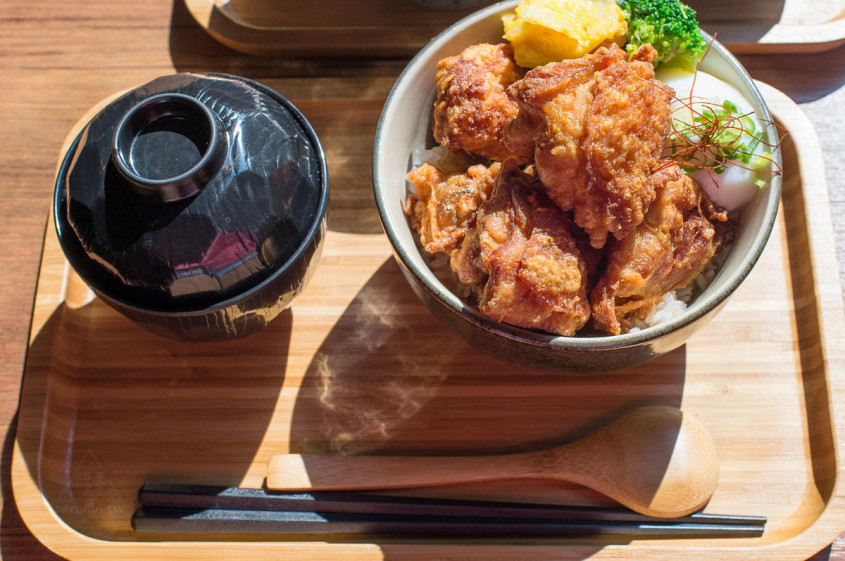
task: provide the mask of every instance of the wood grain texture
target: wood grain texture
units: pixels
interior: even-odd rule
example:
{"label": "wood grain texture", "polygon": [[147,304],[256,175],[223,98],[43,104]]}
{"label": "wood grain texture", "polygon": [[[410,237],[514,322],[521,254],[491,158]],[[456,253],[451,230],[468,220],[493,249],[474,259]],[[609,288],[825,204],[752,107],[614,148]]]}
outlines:
{"label": "wood grain texture", "polygon": [[221,43],[241,52],[265,55],[326,55],[349,54],[357,56],[393,56],[412,55],[447,26],[486,4],[493,4],[491,0],[473,8],[454,10],[439,10],[423,6],[411,0],[371,0],[367,2],[358,2],[351,11],[346,0],[322,0],[320,7],[320,15],[316,17],[312,4],[292,1],[285,2],[245,0],[224,1],[206,0],[186,0],[186,6],[197,23]]}
{"label": "wood grain texture", "polygon": [[[783,207],[775,233],[757,267],[722,313],[682,349],[641,367],[606,376],[553,376],[501,364],[452,337],[413,296],[380,233],[349,231],[331,224],[318,274],[290,311],[261,332],[242,340],[202,345],[164,340],[142,330],[100,302],[68,268],[51,227],[45,236],[12,467],[12,485],[24,521],[47,546],[71,558],[96,553],[109,559],[142,559],[188,551],[196,555],[237,556],[244,544],[204,539],[167,540],[134,533],[129,525],[140,484],[152,480],[256,487],[262,484],[268,459],[277,453],[424,455],[504,453],[537,450],[572,440],[639,404],[667,404],[681,407],[709,428],[720,454],[720,482],[708,510],[768,516],[767,532],[759,539],[661,542],[586,539],[587,550],[561,540],[485,543],[460,547],[465,559],[551,555],[565,559],[613,559],[630,555],[664,560],[686,555],[733,559],[741,548],[744,559],[765,558],[771,550],[784,559],[804,557],[834,538],[845,520],[836,435],[842,431],[845,388],[831,365],[844,363],[842,306],[833,272],[821,265],[832,260],[830,244],[812,242],[832,236],[823,201],[818,139],[791,100],[768,87],[766,97],[790,133],[783,143],[785,168]],[[410,559],[451,554],[449,542],[406,543],[387,540],[352,544],[327,538],[325,542],[285,541],[284,552],[290,558]],[[608,500],[580,486],[521,479],[497,484],[465,485],[449,490],[450,496],[597,505]],[[268,543],[246,536],[251,557],[269,555]],[[363,169],[368,155],[343,162]],[[311,117],[319,134],[325,117],[319,113]],[[360,206],[348,215],[362,217],[370,211]]]}
{"label": "wood grain texture", "polygon": [[760,53],[773,54],[818,52],[836,47],[845,43],[845,3],[841,0],[823,0],[815,2],[804,0],[749,0],[741,3],[711,2],[704,0],[689,0],[688,4],[696,10],[703,28],[712,34],[717,34],[720,40],[736,53]]}
{"label": "wood grain texture", "polygon": [[[320,17],[315,17],[310,4],[289,0],[184,0],[196,22],[219,41],[234,49],[251,54],[284,55],[345,53],[359,55],[390,54],[395,55],[414,54],[434,35],[473,10],[435,10],[411,1],[378,0],[362,3],[350,12],[344,0],[322,0]],[[705,0],[692,0],[688,3],[697,11],[699,21],[708,32],[718,34],[721,41],[737,53],[787,53],[824,51],[845,43],[845,3],[841,0],[755,0],[738,3],[712,2]],[[477,5],[475,9],[495,2],[491,0]]]}
{"label": "wood grain texture", "polygon": [[453,456],[397,456],[284,454],[270,457],[265,485],[269,490],[298,491],[348,489],[390,489],[456,485],[513,479],[540,479],[573,482],[596,491],[641,514],[665,518],[686,516],[703,508],[710,499],[717,485],[719,469],[718,454],[710,434],[699,422],[679,409],[667,406],[647,406],[634,409],[596,430],[563,445],[527,452],[495,455]]}
{"label": "wood grain texture", "polygon": [[[48,0],[36,3],[9,0],[0,9],[0,55],[5,70],[0,95],[0,245],[4,281],[0,287],[0,424],[7,431],[2,457],[2,524],[0,528],[0,553],[4,559],[57,559],[28,532],[12,500],[10,471],[17,404],[44,231],[56,162],[63,140],[75,121],[99,100],[119,90],[175,70],[232,72],[263,81],[292,99],[317,126],[332,163],[332,223],[337,241],[354,242],[357,235],[376,236],[380,230],[372,203],[368,162],[375,123],[385,96],[407,59],[328,60],[324,61],[248,56],[228,50],[209,38],[180,3],[157,0],[60,2]],[[815,55],[743,56],[742,61],[754,76],[772,84],[800,103],[821,136],[824,170],[818,164],[814,172],[827,177],[829,211],[833,218],[833,241],[819,241],[839,257],[839,292],[843,286],[845,255],[845,122],[840,108],[845,104],[845,50],[841,48]],[[719,398],[738,408],[745,402],[757,404],[777,398],[766,374],[734,384],[734,363],[712,352],[712,339],[706,337],[686,349],[685,364],[709,364],[708,373],[687,369],[687,379],[716,378],[710,385],[684,384],[692,408]],[[378,257],[388,270],[377,275],[363,263],[352,266],[348,284],[323,288],[335,296],[325,305],[339,312],[353,308],[340,324],[347,326],[373,303],[354,291],[372,277],[376,279],[363,294],[371,296],[386,288],[402,291],[385,245],[374,244],[370,258]],[[326,418],[313,412],[304,417],[302,446],[321,436],[328,419],[350,430],[335,433],[339,443],[378,442],[379,431],[368,433],[375,425],[354,426],[347,410],[340,408]],[[282,366],[270,357],[237,388],[227,388],[244,399],[260,399],[264,388],[278,383],[272,371],[283,367],[289,373],[310,366],[293,359]],[[456,429],[474,425],[480,432],[491,423],[482,410],[456,417],[443,414],[432,426],[430,449],[443,449]],[[800,525],[814,519],[819,507],[817,500],[805,502],[802,484],[818,480],[810,465],[799,482],[787,481],[782,512],[796,513]],[[674,360],[657,364],[657,377],[629,377],[631,395],[657,387],[660,395],[677,395]],[[173,379],[171,401],[202,388],[197,376],[204,369],[234,367],[219,357],[211,356]],[[527,418],[535,414],[532,401],[545,397],[539,377],[528,375],[514,392],[525,403],[508,414]],[[815,351],[797,357],[792,350],[755,341],[770,354],[767,364],[782,375],[796,364],[781,365],[781,361],[797,360],[812,370]],[[435,410],[446,414],[476,389],[472,373],[449,382],[450,400],[440,402]],[[344,328],[335,333],[317,317],[303,313],[295,317],[298,325],[315,326],[331,345],[343,340]],[[382,547],[361,545],[357,558],[392,557],[409,552],[387,543]],[[539,425],[528,436],[504,425],[497,439],[541,441],[550,438]],[[571,438],[586,421],[574,411],[556,412],[570,429],[555,436]],[[781,304],[761,297],[726,316],[727,324],[751,311]],[[841,539],[812,559],[845,560],[845,540]],[[153,354],[155,365],[171,360],[194,360],[165,345]],[[755,339],[760,325],[750,320],[731,328],[730,335]],[[88,375],[101,380],[94,395],[76,397],[97,400],[121,381],[102,379],[102,371]],[[778,458],[778,443],[766,438],[752,447],[766,458]],[[808,279],[799,260],[790,269],[789,284],[807,288]],[[329,546],[322,544],[311,548],[297,548],[290,558],[332,553]],[[332,396],[337,405],[360,397],[348,383]],[[93,541],[78,552],[89,557],[114,558]],[[374,329],[383,344],[402,340],[409,333]],[[713,420],[723,436],[736,432],[733,417]],[[321,396],[313,368],[307,395],[312,407]],[[797,327],[786,322],[767,325],[767,332],[791,334]],[[572,547],[571,556],[583,558],[596,552],[595,544]],[[182,430],[197,435],[205,428],[190,425],[192,411],[185,411]],[[342,363],[380,369],[392,366],[367,364],[358,356],[348,356]],[[484,550],[498,558],[517,558],[514,548]],[[370,395],[374,419],[388,393]],[[492,438],[473,444],[492,452],[503,443]],[[486,386],[485,406],[495,405],[496,383]],[[799,401],[774,401],[784,412],[796,412]],[[223,544],[220,555],[243,553],[243,546]],[[535,549],[536,559],[555,556],[555,547]],[[410,294],[407,301],[387,302],[397,309],[417,305]],[[755,480],[753,492],[770,493],[774,487]],[[275,453],[287,434],[269,434]],[[337,263],[343,256],[337,252],[323,257],[323,263]],[[740,489],[747,483],[739,478],[729,481],[727,489]],[[580,391],[584,382],[568,380],[567,391]],[[761,278],[749,291],[765,291],[769,284]],[[126,431],[130,420],[105,417]],[[166,404],[146,414],[152,417],[168,414]],[[417,328],[430,328],[427,315],[417,317]],[[285,319],[272,332],[275,337],[287,331]],[[383,376],[383,392],[393,389],[390,376]],[[209,407],[226,400],[205,394]],[[819,396],[810,376],[805,391]],[[416,558],[429,558],[433,550],[422,548]],[[780,244],[795,232],[779,230]],[[95,427],[94,409],[83,422]],[[108,471],[89,470],[93,481]],[[776,485],[787,475],[773,471]],[[811,340],[819,334],[802,333],[803,340]],[[832,258],[819,266],[835,268]],[[435,392],[423,386],[420,397]],[[778,431],[781,425],[774,419],[770,428]],[[278,546],[258,548],[278,553]],[[121,475],[119,485],[133,482]],[[782,533],[796,530],[781,524]],[[299,383],[293,373],[285,381]],[[167,546],[153,546],[163,555]],[[130,364],[143,358],[132,354]],[[142,391],[135,399],[149,399]],[[229,438],[239,430],[230,426]],[[837,289],[828,285],[828,297]],[[806,402],[817,408],[825,403]],[[532,491],[542,497],[544,488]]]}

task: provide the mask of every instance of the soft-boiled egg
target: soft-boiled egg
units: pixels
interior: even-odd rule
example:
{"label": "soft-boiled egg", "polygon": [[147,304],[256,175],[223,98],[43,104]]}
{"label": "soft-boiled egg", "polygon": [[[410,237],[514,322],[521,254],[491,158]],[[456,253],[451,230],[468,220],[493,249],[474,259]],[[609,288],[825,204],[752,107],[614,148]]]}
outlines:
{"label": "soft-boiled egg", "polygon": [[730,211],[740,208],[751,199],[761,186],[760,172],[768,169],[770,162],[766,151],[768,147],[763,128],[758,121],[747,98],[735,87],[712,75],[701,71],[694,73],[674,68],[657,71],[657,78],[676,92],[672,103],[674,132],[667,150],[704,189],[714,203]]}

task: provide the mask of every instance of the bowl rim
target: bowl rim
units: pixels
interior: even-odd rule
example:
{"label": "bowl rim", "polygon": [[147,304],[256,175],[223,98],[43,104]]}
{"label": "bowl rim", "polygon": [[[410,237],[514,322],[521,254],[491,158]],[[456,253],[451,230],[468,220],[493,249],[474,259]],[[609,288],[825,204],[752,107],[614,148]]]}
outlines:
{"label": "bowl rim", "polygon": [[[454,34],[514,8],[521,0],[505,0],[481,9],[452,24],[437,35],[410,60],[395,82],[384,104],[376,129],[373,152],[372,172],[375,200],[382,225],[399,263],[422,288],[450,311],[477,326],[511,340],[539,347],[563,350],[594,351],[638,346],[651,343],[671,333],[677,332],[709,314],[724,303],[750,273],[763,251],[776,221],[782,190],[782,173],[773,174],[768,189],[762,224],[751,242],[751,248],[718,290],[691,303],[681,316],[635,332],[617,335],[562,336],[515,326],[483,316],[480,312],[466,305],[437,279],[428,267],[419,268],[409,254],[409,248],[403,247],[398,234],[397,225],[393,223],[387,210],[386,189],[379,174],[380,146],[385,142],[387,121],[402,86],[423,65],[423,59],[436,50]],[[751,102],[761,108],[759,122],[764,123],[768,137],[778,138],[777,131],[767,104],[754,80],[734,55],[711,35],[702,30],[704,38],[715,52],[722,58],[743,78],[752,95]],[[779,170],[782,166],[780,144],[771,152]]]}
{"label": "bowl rim", "polygon": [[[85,274],[74,266],[68,254],[66,243],[80,243],[74,236],[70,241],[62,232],[70,227],[60,210],[63,199],[62,192],[62,181],[67,172],[71,157],[88,128],[88,124],[83,128],[70,145],[63,158],[55,182],[52,204],[53,224],[62,250],[74,270],[99,297],[123,308],[147,315],[161,317],[178,317],[201,316],[236,306],[260,293],[291,269],[307,252],[310,247],[320,241],[326,220],[329,196],[329,177],[325,153],[316,131],[300,110],[289,100],[268,86],[256,81],[232,74],[212,72],[194,73],[205,77],[235,80],[251,86],[271,97],[286,109],[303,129],[314,149],[316,158],[319,163],[320,181],[320,195],[314,219],[305,233],[300,243],[288,259],[262,281],[233,296],[205,306],[159,308],[161,307],[146,307],[136,302],[129,301],[103,290]],[[112,101],[113,103],[132,93],[134,89]],[[98,117],[95,114],[89,122]]]}

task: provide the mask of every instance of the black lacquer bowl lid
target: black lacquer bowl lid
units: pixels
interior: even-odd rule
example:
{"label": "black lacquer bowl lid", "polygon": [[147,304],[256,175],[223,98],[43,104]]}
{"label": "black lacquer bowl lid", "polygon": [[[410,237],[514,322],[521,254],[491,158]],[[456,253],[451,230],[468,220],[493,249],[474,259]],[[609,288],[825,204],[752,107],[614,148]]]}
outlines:
{"label": "black lacquer bowl lid", "polygon": [[328,184],[324,153],[313,130],[295,106],[265,86],[234,76],[198,74],[176,74],[159,78],[127,93],[101,110],[84,128],[64,158],[57,179],[55,202],[56,225],[61,245],[71,265],[90,286],[113,302],[164,313],[210,309],[258,289],[322,236],[328,196]]}

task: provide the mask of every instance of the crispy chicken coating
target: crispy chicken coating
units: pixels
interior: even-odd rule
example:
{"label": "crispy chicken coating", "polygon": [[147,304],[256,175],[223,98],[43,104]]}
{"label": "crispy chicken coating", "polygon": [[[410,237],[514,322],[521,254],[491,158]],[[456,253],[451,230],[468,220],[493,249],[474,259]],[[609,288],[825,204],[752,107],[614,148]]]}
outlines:
{"label": "crispy chicken coating", "polygon": [[521,69],[514,64],[512,48],[506,44],[493,45],[484,43],[470,46],[458,55],[443,59],[438,64],[436,75],[437,97],[434,107],[434,137],[441,144],[453,152],[463,151],[497,161],[515,156],[502,142],[503,128],[519,113],[516,103],[508,97],[505,90],[509,85],[521,77]]}
{"label": "crispy chicken coating", "polygon": [[609,250],[605,272],[592,290],[591,297],[593,326],[600,330],[615,335],[628,331],[636,318],[644,319],[656,304],[668,291],[685,286],[697,277],[721,247],[731,239],[733,234],[733,223],[727,221],[727,212],[715,207],[701,187],[675,164],[665,163],[654,175],[653,180],[657,190],[657,198],[648,211],[643,222],[624,239],[614,244]]}
{"label": "crispy chicken coating", "polygon": [[477,229],[471,229],[464,238],[459,248],[452,252],[450,256],[450,267],[455,272],[462,283],[473,288],[477,294],[483,289],[484,284],[487,280],[488,276],[488,272],[481,257],[481,249],[479,237]]}
{"label": "crispy chicken coating", "polygon": [[621,240],[640,223],[655,197],[652,175],[671,125],[670,90],[655,78],[651,61],[657,52],[648,44],[630,58],[614,43],[581,58],[552,63],[527,72],[524,78],[508,87],[508,93],[519,105],[519,115],[505,129],[505,144],[523,158],[534,157],[538,175],[551,199],[564,210],[574,210],[574,221],[588,233],[592,247],[602,248],[609,233]]}
{"label": "crispy chicken coating", "polygon": [[536,178],[519,170],[512,160],[504,163],[490,199],[479,208],[476,228],[480,259],[489,276],[479,297],[479,310],[491,318],[522,327],[539,329],[566,336],[572,335],[588,321],[590,312],[587,294],[587,271],[575,241],[570,233],[571,220],[545,196]]}
{"label": "crispy chicken coating", "polygon": [[467,232],[475,227],[477,208],[489,197],[502,164],[494,163],[489,167],[479,164],[470,167],[467,172],[447,175],[434,166],[426,163],[410,171],[406,177],[414,186],[415,192],[407,197],[405,207],[406,214],[410,219],[412,227],[419,233],[421,243],[427,252],[432,253],[442,252],[450,254],[458,248]]}

